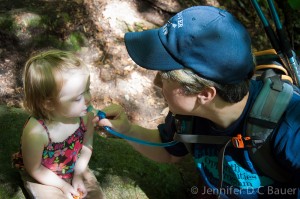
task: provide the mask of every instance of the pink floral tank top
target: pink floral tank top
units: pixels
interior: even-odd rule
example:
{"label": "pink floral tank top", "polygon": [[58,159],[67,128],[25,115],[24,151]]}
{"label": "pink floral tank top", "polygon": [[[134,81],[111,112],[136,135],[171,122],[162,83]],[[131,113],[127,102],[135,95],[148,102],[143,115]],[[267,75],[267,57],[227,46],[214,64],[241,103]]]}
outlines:
{"label": "pink floral tank top", "polygon": [[81,149],[82,149],[84,134],[86,132],[86,128],[84,124],[83,120],[80,116],[80,125],[78,129],[71,135],[65,140],[61,142],[52,142],[49,133],[48,128],[42,120],[39,120],[40,124],[44,127],[48,135],[49,141],[48,145],[44,149],[42,157],[42,165],[49,169],[55,173],[60,177],[64,179],[69,179],[73,177],[75,164],[80,154]]}

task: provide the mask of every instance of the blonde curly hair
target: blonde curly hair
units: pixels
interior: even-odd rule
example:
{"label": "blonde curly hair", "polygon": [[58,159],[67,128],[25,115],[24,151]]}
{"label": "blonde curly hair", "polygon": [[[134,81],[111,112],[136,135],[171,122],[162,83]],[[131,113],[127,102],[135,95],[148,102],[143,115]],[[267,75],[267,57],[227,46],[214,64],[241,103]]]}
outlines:
{"label": "blonde curly hair", "polygon": [[72,53],[67,51],[53,49],[35,53],[34,55],[29,58],[25,65],[23,76],[24,98],[24,108],[34,117],[47,120],[51,117],[51,113],[59,103],[59,94],[62,87],[63,82],[62,73],[67,71],[71,69],[76,69],[87,68],[81,61],[81,60]]}

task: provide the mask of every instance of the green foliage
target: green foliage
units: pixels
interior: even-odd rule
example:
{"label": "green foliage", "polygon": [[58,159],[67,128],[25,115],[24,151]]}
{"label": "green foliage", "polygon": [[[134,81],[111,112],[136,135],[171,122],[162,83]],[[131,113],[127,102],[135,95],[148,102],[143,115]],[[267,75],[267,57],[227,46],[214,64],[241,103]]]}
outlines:
{"label": "green foliage", "polygon": [[65,40],[60,39],[62,38],[57,37],[54,35],[42,34],[35,37],[32,41],[32,45],[34,45],[41,48],[46,47],[46,48],[50,46],[54,48],[67,50],[74,51],[79,51],[82,46],[86,45],[86,39],[84,35],[78,32],[73,32],[75,33],[71,33],[71,35]]}
{"label": "green foliage", "polygon": [[94,143],[94,152],[90,164],[91,168],[99,172],[97,177],[101,184],[105,184],[109,183],[106,180],[111,176],[118,176],[125,180],[125,182],[137,185],[144,191],[149,198],[161,199],[168,198],[185,198],[185,191],[180,174],[176,166],[174,165],[157,163],[142,156],[131,147],[130,147],[126,141],[118,139],[108,138],[103,138],[99,136],[95,136]]}
{"label": "green foliage", "polygon": [[300,1],[298,0],[288,0],[289,5],[294,9],[297,10],[295,9],[300,9]]}
{"label": "green foliage", "polygon": [[20,190],[19,186],[21,181],[19,176],[17,172],[11,166],[11,155],[19,149],[19,143],[21,132],[22,127],[28,116],[22,110],[14,108],[9,108],[5,106],[0,106],[0,137],[1,135],[0,144],[0,163],[1,161],[0,168],[1,173],[0,176],[0,198],[7,199],[18,198],[17,195]]}
{"label": "green foliage", "polygon": [[81,46],[84,46],[85,45],[87,40],[83,34],[79,32],[73,32],[75,33],[71,33],[67,40],[64,43],[64,47],[70,50],[76,50],[74,51],[80,50]]}
{"label": "green foliage", "polygon": [[39,17],[31,19],[28,23],[28,26],[32,28],[37,27],[39,27],[41,25],[41,21]]}
{"label": "green foliage", "polygon": [[[76,29],[76,23],[78,23],[77,19],[81,17],[81,12],[77,12],[73,7],[74,1],[64,2],[61,4],[36,1],[25,1],[27,2],[16,0],[15,4],[9,0],[5,0],[2,5],[5,5],[6,11],[0,13],[0,29],[7,37],[15,39],[17,45],[22,48],[31,48],[33,47],[37,49],[46,47],[47,48],[51,47],[66,50],[71,50],[76,51],[86,44],[86,38],[83,31]],[[78,16],[74,16],[74,14],[78,14]]]}
{"label": "green foliage", "polygon": [[1,15],[0,18],[0,27],[2,31],[14,31],[14,30],[16,27],[16,25],[14,21],[11,17],[12,16],[6,15]]}

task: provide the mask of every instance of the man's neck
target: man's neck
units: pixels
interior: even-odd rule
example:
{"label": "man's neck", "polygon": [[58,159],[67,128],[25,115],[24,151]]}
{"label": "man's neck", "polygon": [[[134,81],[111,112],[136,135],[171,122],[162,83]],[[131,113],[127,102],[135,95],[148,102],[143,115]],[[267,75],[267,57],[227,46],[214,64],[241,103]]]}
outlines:
{"label": "man's neck", "polygon": [[208,113],[206,117],[204,117],[212,121],[218,128],[222,128],[223,129],[227,128],[241,116],[247,103],[248,97],[249,97],[249,93],[239,102],[234,104],[225,102],[221,99],[217,97],[212,105],[211,109],[211,114]]}

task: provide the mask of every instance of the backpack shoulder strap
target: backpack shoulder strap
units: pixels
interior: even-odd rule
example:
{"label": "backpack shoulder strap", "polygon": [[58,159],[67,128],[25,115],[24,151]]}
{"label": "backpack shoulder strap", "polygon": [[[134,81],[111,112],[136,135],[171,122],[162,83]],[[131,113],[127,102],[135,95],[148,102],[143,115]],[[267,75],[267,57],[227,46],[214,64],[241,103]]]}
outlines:
{"label": "backpack shoulder strap", "polygon": [[273,157],[272,153],[270,136],[273,131],[277,126],[277,124],[281,118],[285,111],[288,105],[293,94],[293,87],[289,84],[282,81],[280,77],[272,70],[266,70],[261,77],[264,83],[264,84],[254,103],[248,116],[247,125],[246,135],[254,139],[261,140],[260,145],[258,146],[249,148],[250,157],[254,165],[262,171],[263,173],[280,182],[285,182],[290,180],[292,176],[289,172],[287,172],[281,168]]}
{"label": "backpack shoulder strap", "polygon": [[[294,91],[293,86],[281,80],[280,76],[275,73],[272,69],[268,69],[263,73],[261,77],[264,83],[264,84],[255,101],[248,115],[246,131],[245,135],[241,136],[241,138],[225,136],[193,135],[192,130],[193,116],[188,119],[179,118],[180,123],[177,127],[177,131],[174,136],[174,140],[182,142],[186,145],[188,150],[193,154],[192,143],[210,144],[227,145],[231,140],[235,148],[248,148],[249,154],[253,164],[262,171],[261,172],[279,182],[289,182],[292,177],[292,174],[286,171],[277,163],[272,154],[271,143],[271,134],[277,126],[278,123],[285,111],[289,103]],[[240,147],[234,142],[239,140],[244,144]],[[248,140],[244,138],[250,138]]]}

